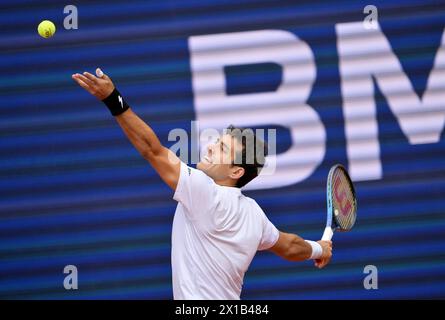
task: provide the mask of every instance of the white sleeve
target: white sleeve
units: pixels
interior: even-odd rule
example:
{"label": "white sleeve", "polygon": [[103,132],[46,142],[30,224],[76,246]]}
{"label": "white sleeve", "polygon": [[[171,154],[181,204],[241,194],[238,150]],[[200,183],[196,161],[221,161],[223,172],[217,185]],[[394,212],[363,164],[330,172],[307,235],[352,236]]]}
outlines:
{"label": "white sleeve", "polygon": [[263,215],[263,222],[262,220],[263,225],[262,236],[258,249],[259,250],[266,250],[272,247],[277,241],[279,237],[279,233],[278,229],[274,226],[263,212],[262,217]]}
{"label": "white sleeve", "polygon": [[212,207],[216,201],[216,187],[214,181],[203,172],[199,170],[192,168],[181,162],[180,167],[180,174],[177,186],[174,194],[173,199],[181,203],[186,209],[186,213],[191,220],[197,220],[204,214],[208,214]]}

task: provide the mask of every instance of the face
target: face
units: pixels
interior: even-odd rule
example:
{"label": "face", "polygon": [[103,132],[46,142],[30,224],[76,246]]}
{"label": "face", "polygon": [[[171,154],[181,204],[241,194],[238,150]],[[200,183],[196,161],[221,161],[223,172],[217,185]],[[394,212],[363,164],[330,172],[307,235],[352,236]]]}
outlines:
{"label": "face", "polygon": [[201,161],[197,164],[197,168],[204,172],[216,182],[225,185],[232,184],[241,177],[244,172],[244,169],[236,165],[232,165],[234,162],[236,152],[242,152],[242,143],[230,135],[226,134],[219,138],[215,143],[211,144],[207,147],[207,153],[201,157]]}

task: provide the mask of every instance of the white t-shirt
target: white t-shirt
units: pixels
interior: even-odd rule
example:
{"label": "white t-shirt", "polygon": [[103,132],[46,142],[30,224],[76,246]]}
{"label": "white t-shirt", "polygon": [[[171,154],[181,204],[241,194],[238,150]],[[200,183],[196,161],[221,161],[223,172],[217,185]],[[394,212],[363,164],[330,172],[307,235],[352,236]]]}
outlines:
{"label": "white t-shirt", "polygon": [[180,175],[177,187],[173,197],[178,203],[173,221],[172,242],[172,271],[174,299],[240,299],[244,275],[248,268],[257,250],[266,250],[273,246],[279,238],[279,232],[276,228],[268,219],[263,211],[254,200],[243,195],[239,188],[222,186],[218,185],[202,171],[189,167],[185,164],[181,163]]}

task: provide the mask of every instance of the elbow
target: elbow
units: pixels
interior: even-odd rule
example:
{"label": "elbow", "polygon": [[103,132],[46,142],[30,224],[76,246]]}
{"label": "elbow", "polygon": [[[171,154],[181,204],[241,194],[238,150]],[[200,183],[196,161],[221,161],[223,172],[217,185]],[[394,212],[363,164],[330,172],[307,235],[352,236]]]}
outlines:
{"label": "elbow", "polygon": [[147,160],[150,160],[156,157],[156,153],[148,146],[144,148],[141,153],[142,157]]}
{"label": "elbow", "polygon": [[153,165],[158,161],[160,152],[157,152],[151,149],[147,149],[149,150],[145,150],[141,153],[142,157],[152,165]]}
{"label": "elbow", "polygon": [[153,146],[148,143],[146,143],[143,148],[141,154],[143,158],[149,161],[156,158],[161,153],[162,149],[161,147],[159,148],[153,148]]}

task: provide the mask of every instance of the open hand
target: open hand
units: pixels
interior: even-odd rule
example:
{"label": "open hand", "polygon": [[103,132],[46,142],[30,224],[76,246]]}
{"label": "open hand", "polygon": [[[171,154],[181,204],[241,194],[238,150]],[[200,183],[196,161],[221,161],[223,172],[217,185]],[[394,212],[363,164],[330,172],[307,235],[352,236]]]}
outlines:
{"label": "open hand", "polygon": [[96,72],[97,76],[87,72],[85,72],[82,74],[77,73],[72,75],[72,77],[80,86],[100,100],[102,100],[109,96],[113,91],[115,87],[111,80],[107,75],[103,74],[101,70],[97,67]]}

